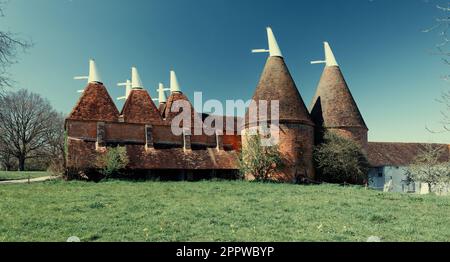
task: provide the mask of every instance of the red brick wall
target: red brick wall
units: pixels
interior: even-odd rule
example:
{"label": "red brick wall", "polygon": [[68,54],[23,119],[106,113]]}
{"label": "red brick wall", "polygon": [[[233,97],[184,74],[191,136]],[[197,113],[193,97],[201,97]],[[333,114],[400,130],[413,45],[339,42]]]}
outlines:
{"label": "red brick wall", "polygon": [[80,170],[94,168],[96,167],[96,160],[98,154],[95,149],[95,142],[85,142],[81,140],[76,140],[69,138],[67,142],[68,151],[67,160],[67,168],[74,168]]}
{"label": "red brick wall", "polygon": [[292,182],[299,178],[305,178],[314,179],[315,175],[313,164],[314,131],[312,126],[297,124],[280,124],[280,152],[287,158],[286,165],[283,176],[281,180],[288,182]]}
{"label": "red brick wall", "polygon": [[224,135],[223,137],[223,141],[224,145],[229,145],[231,146],[233,150],[240,152],[242,147],[242,137],[239,135]]}
{"label": "red brick wall", "polygon": [[136,124],[120,123],[108,123],[105,125],[106,133],[106,139],[114,141],[135,141],[141,143],[145,143],[145,125]]}
{"label": "red brick wall", "polygon": [[97,129],[97,122],[93,121],[92,122],[86,121],[67,120],[66,125],[67,135],[70,137],[85,138],[96,139]]}

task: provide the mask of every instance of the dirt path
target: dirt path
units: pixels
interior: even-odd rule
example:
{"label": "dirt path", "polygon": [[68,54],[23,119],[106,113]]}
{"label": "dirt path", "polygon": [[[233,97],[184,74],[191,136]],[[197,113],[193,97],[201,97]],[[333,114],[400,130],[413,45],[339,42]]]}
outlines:
{"label": "dirt path", "polygon": [[16,180],[0,181],[0,185],[5,184],[21,184],[38,182],[42,182],[59,178],[60,177],[52,176],[47,176],[43,177],[33,178],[29,180],[27,179]]}

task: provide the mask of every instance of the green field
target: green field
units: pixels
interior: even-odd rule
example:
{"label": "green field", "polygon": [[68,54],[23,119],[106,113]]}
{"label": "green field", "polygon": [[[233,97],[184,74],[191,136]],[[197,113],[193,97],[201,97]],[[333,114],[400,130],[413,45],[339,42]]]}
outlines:
{"label": "green field", "polygon": [[307,186],[280,184],[267,184],[233,181],[191,182],[145,182],[111,181],[98,183],[51,181],[43,183],[16,185],[0,185],[0,241],[64,241],[71,236],[78,236],[83,241],[365,241],[371,235],[379,236],[385,241],[450,241],[450,197],[423,196],[377,192],[358,187],[343,187],[331,185]]}
{"label": "green field", "polygon": [[50,176],[51,174],[47,172],[18,172],[4,171],[0,171],[0,181],[13,180],[18,180],[32,178],[42,177],[46,176]]}

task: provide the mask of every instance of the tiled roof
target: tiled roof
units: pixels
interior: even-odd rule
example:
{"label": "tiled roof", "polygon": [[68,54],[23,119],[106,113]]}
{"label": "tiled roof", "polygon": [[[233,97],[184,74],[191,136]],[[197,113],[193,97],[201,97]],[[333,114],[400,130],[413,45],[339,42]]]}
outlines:
{"label": "tiled roof", "polygon": [[164,114],[165,109],[167,104],[165,103],[160,103],[158,107],[159,112],[162,117]]}
{"label": "tiled roof", "polygon": [[185,151],[181,148],[163,149],[158,149],[146,151],[143,146],[135,145],[128,145],[127,148],[128,155],[132,156],[129,168],[136,169],[172,169],[195,170],[210,170],[217,169],[234,170],[238,169],[238,154],[234,151],[227,151],[221,150],[219,151],[214,148],[210,148],[201,150],[193,150]]}
{"label": "tiled roof", "polygon": [[86,120],[109,121],[117,121],[119,116],[119,112],[114,103],[103,84],[97,83],[90,83],[85,89],[76,105],[68,117],[68,119],[75,120]]}
{"label": "tiled roof", "polygon": [[[259,82],[253,97],[253,100],[257,102],[263,100],[268,101],[268,113],[267,117],[270,118],[271,101],[275,100],[279,100],[279,120],[284,121],[301,122],[310,125],[314,125],[311,119],[308,111],[292,77],[282,57],[275,57],[273,56],[268,58]],[[247,110],[246,119],[248,119],[249,112]],[[258,120],[270,120],[268,119],[261,119],[258,115]]]}
{"label": "tiled roof", "polygon": [[194,108],[190,102],[186,95],[185,95],[181,92],[172,92],[167,101],[167,103],[165,107],[163,116],[166,122],[171,123],[174,117],[181,113],[181,109],[179,112],[173,112],[172,109],[175,102],[178,101],[184,100],[185,101],[189,104],[191,112],[191,126],[192,130],[194,128],[194,124],[196,120],[199,120],[198,125],[200,128],[203,124],[201,122],[201,117],[198,116]]}
{"label": "tiled roof", "polygon": [[153,124],[161,124],[163,121],[158,109],[155,105],[147,91],[143,89],[132,90],[126,101],[121,113],[124,117],[124,121],[130,123]]}
{"label": "tiled roof", "polygon": [[435,148],[442,148],[442,156],[441,161],[449,161],[450,159],[449,154],[450,146],[446,144],[435,144],[413,143],[397,143],[375,142],[369,142],[368,147],[368,156],[369,162],[373,167],[388,166],[407,166],[413,163],[416,157],[422,152],[430,145]]}
{"label": "tiled roof", "polygon": [[[235,151],[218,150],[214,148],[210,148],[198,150],[183,150],[183,148],[173,148],[145,150],[144,145],[126,145],[127,153],[130,161],[127,167],[129,169],[149,169],[156,170],[160,169],[179,170],[235,170],[239,169],[238,158],[238,153]],[[68,164],[78,167],[94,168],[96,163],[95,160],[100,153],[95,150],[95,142],[86,142],[82,140],[69,138],[68,142],[69,146]]]}
{"label": "tiled roof", "polygon": [[343,127],[358,127],[368,129],[354,99],[349,89],[341,71],[338,66],[327,66],[324,70],[316,91],[311,108],[311,116],[316,125],[332,128]]}

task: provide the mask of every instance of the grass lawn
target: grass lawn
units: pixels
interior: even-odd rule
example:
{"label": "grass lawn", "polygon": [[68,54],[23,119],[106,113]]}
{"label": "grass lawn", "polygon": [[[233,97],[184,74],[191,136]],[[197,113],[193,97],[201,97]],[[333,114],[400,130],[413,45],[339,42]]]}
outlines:
{"label": "grass lawn", "polygon": [[7,171],[0,171],[0,181],[11,180],[17,180],[24,179],[41,177],[50,176],[51,174],[47,172],[32,172],[24,171],[26,172]]}
{"label": "grass lawn", "polygon": [[0,186],[0,241],[64,241],[71,236],[78,236],[83,241],[365,241],[371,235],[379,236],[385,241],[450,241],[450,197],[423,196],[377,192],[358,187],[343,187],[331,185],[307,186],[280,184],[264,184],[236,181],[190,182],[141,182],[113,181],[98,183],[50,181],[44,183]]}

